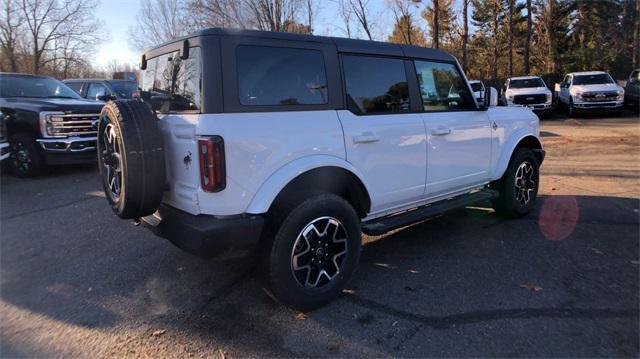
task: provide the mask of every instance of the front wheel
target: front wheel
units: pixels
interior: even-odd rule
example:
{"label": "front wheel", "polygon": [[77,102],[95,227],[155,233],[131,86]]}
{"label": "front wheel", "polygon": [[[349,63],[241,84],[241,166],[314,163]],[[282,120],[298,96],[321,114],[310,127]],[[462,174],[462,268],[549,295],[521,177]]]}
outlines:
{"label": "front wheel", "polygon": [[494,202],[494,207],[499,214],[507,217],[516,218],[521,217],[529,213],[532,209],[536,201],[539,185],[539,164],[537,159],[533,152],[527,148],[521,148],[515,152],[510,161],[506,171],[501,179],[494,184],[500,195]]}
{"label": "front wheel", "polygon": [[262,270],[266,275],[266,289],[272,293],[276,299],[288,306],[301,311],[308,311],[324,305],[339,296],[356,267],[359,260],[361,249],[361,237],[360,220],[352,206],[342,198],[332,194],[322,194],[305,200],[290,211],[275,231],[275,236],[267,239],[268,243]]}
{"label": "front wheel", "polygon": [[25,133],[18,133],[9,138],[10,150],[9,167],[12,174],[18,177],[32,177],[37,176],[43,173],[46,167],[42,152],[34,138],[30,135]]}

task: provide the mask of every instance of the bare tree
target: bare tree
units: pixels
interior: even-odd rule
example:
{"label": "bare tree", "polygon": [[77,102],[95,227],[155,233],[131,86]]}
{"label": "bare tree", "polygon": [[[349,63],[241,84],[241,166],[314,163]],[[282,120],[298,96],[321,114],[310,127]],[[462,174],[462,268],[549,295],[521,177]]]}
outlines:
{"label": "bare tree", "polygon": [[[64,43],[63,38],[71,38],[75,39],[74,43],[78,46],[87,41],[95,41],[99,24],[95,19],[93,13],[97,4],[95,0],[21,0],[19,7],[23,15],[27,36],[27,40],[31,49],[29,55],[31,59],[31,72],[38,74],[47,63],[58,61],[59,44]],[[94,25],[94,29],[88,33],[87,28],[89,24]],[[66,42],[69,47],[71,42]]]}
{"label": "bare tree", "polygon": [[191,29],[186,18],[185,5],[182,0],[142,0],[140,10],[136,18],[136,25],[129,28],[129,38],[131,42],[132,50],[141,51],[164,42],[178,38],[187,34]]}
{"label": "bare tree", "polygon": [[513,76],[513,41],[514,23],[513,19],[514,15],[514,0],[508,0],[508,44],[509,54],[508,61],[509,59],[508,68],[509,77]]}
{"label": "bare tree", "polygon": [[18,53],[19,39],[22,35],[20,26],[23,19],[23,14],[19,10],[16,0],[4,0],[0,16],[0,48],[2,51],[0,59],[0,70],[4,71],[8,70],[12,72],[18,72]]}
{"label": "bare tree", "polygon": [[242,1],[238,0],[190,0],[187,5],[189,13],[196,23],[196,27],[216,27],[239,28],[247,28],[252,26],[247,23]]}
{"label": "bare tree", "polygon": [[439,48],[439,42],[440,36],[439,32],[440,24],[439,19],[440,11],[440,7],[439,0],[432,0],[433,8],[433,21],[432,34],[433,32],[432,46],[435,48]]}
{"label": "bare tree", "polygon": [[352,38],[351,26],[351,22],[353,13],[353,9],[349,3],[345,2],[349,0],[339,0],[338,5],[339,15],[342,20],[344,24],[344,28],[342,29],[348,38]]}
{"label": "bare tree", "polygon": [[633,35],[632,56],[632,63],[634,68],[640,67],[640,58],[639,60],[640,54],[640,0],[636,0],[635,7],[636,11],[635,12],[634,31]]}
{"label": "bare tree", "polygon": [[371,23],[368,14],[368,6],[369,0],[349,0],[354,13],[356,17],[362,28],[367,35],[369,40],[373,40],[371,33]]}

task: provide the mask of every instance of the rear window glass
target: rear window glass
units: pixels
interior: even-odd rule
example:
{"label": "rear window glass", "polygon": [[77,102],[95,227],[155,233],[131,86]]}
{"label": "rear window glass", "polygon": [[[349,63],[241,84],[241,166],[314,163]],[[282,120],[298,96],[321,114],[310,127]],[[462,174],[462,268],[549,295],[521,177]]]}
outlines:
{"label": "rear window glass", "polygon": [[190,48],[188,59],[181,59],[178,52],[168,53],[148,60],[146,69],[141,72],[141,83],[142,97],[147,101],[151,101],[155,110],[163,112],[195,111],[201,109],[201,56],[199,47]]}
{"label": "rear window glass", "polygon": [[327,104],[327,84],[323,54],[318,50],[283,48],[259,46],[238,46],[237,51],[237,64],[239,99],[241,104],[250,106],[265,105],[302,105]]}
{"label": "rear window glass", "polygon": [[405,112],[410,110],[409,94],[403,59],[382,58],[363,56],[344,55],[342,59],[345,77],[348,110],[356,114],[377,114]]}
{"label": "rear window glass", "polygon": [[80,94],[81,89],[83,84],[82,82],[65,82],[66,85],[77,93]]}

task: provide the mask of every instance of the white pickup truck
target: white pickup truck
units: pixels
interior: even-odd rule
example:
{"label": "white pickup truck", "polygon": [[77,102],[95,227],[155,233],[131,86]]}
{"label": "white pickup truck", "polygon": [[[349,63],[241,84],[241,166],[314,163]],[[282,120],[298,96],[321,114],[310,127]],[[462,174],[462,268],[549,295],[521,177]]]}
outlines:
{"label": "white pickup truck", "polygon": [[523,76],[508,78],[504,85],[502,94],[504,105],[509,106],[522,106],[527,107],[539,115],[548,115],[552,110],[552,94],[542,79],[537,76]]}
{"label": "white pickup truck", "polygon": [[210,254],[231,247],[256,248],[266,289],[282,303],[304,311],[323,305],[340,294],[359,261],[362,233],[378,235],[475,202],[490,201],[501,216],[520,217],[534,209],[539,183],[539,168],[544,158],[537,117],[525,108],[497,107],[496,89],[488,89],[484,103],[477,102],[456,58],[439,50],[377,42],[268,32],[209,29],[145,52],[141,66],[140,100],[118,100],[105,104],[99,126],[98,159],[106,198],[117,216],[137,219],[160,236],[193,253]]}
{"label": "white pickup truck", "polygon": [[576,113],[583,112],[602,112],[609,111],[615,113],[621,113],[624,103],[624,89],[617,84],[608,73],[601,71],[591,71],[587,72],[575,72],[566,74],[563,80],[560,84],[556,84],[555,89],[558,101],[558,105],[564,108],[570,116]]}

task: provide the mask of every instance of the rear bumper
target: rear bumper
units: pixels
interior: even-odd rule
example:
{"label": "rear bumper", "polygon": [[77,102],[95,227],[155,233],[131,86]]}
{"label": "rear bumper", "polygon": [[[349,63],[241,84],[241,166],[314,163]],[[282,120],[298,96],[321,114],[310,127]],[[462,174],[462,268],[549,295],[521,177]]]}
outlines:
{"label": "rear bumper", "polygon": [[158,236],[167,239],[180,248],[195,255],[204,256],[211,256],[219,252],[230,248],[249,249],[255,248],[260,238],[265,219],[258,215],[244,215],[220,217],[208,215],[193,215],[168,206],[162,205],[154,214],[140,219],[142,224]]}

